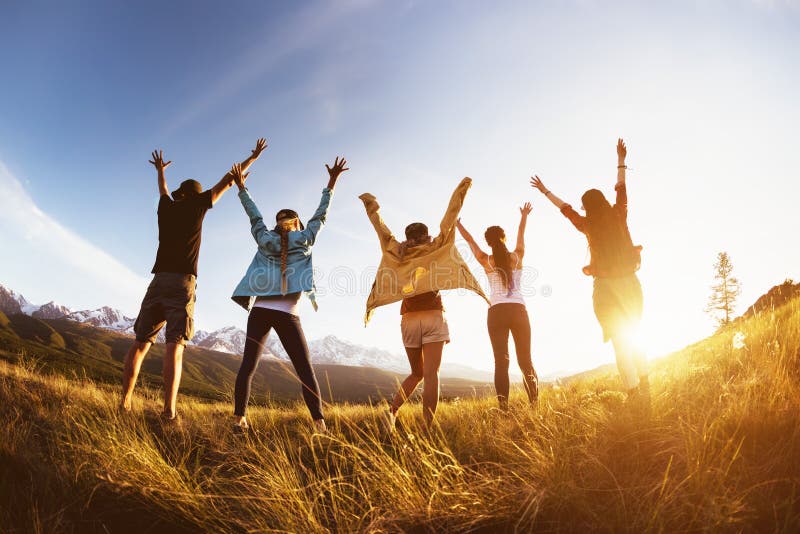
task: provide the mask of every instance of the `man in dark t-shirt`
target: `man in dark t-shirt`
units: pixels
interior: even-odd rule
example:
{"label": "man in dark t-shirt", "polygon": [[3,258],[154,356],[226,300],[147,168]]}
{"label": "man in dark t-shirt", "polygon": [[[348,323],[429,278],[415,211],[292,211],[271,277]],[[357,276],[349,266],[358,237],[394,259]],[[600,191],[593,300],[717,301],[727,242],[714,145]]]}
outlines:
{"label": "man in dark t-shirt", "polygon": [[159,246],[154,267],[152,273],[166,272],[183,273],[197,275],[197,267],[201,237],[202,224],[207,210],[213,207],[213,189],[197,194],[191,194],[186,198],[176,202],[168,195],[162,195],[159,202],[158,210]]}
{"label": "man in dark t-shirt", "polygon": [[[229,172],[212,188],[204,192],[200,183],[194,180],[185,180],[170,196],[164,173],[171,161],[164,162],[162,151],[154,151],[150,162],[157,168],[160,197],[158,209],[159,245],[152,271],[154,275],[143,300],[134,327],[136,338],[125,358],[123,376],[122,408],[129,412],[135,385],[142,362],[162,327],[166,324],[165,340],[166,346],[163,368],[164,394],[163,419],[174,420],[176,416],[176,404],[181,375],[183,349],[194,333],[194,309],[197,269],[203,221],[206,213],[232,185],[234,176]],[[260,138],[250,156],[240,164],[245,171],[260,155],[266,147],[266,141]]]}

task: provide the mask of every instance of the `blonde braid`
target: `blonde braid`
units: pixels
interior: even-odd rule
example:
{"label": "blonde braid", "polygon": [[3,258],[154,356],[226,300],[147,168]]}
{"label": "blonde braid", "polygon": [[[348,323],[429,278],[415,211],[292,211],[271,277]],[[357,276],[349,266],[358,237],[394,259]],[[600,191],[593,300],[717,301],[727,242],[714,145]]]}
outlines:
{"label": "blonde braid", "polygon": [[288,261],[288,225],[284,224],[280,224],[278,230],[280,234],[281,258],[281,294],[285,296],[288,291],[288,283],[286,274]]}

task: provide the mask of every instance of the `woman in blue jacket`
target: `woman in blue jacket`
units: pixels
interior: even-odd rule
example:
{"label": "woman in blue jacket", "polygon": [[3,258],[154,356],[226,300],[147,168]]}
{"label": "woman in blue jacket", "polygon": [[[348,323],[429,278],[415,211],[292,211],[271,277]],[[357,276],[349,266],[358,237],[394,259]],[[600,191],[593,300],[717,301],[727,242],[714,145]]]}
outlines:
{"label": "woman in blue jacket", "polygon": [[324,432],[326,427],[322,412],[320,389],[311,365],[309,351],[298,313],[298,306],[301,295],[305,292],[316,310],[311,249],[318,233],[325,223],[332,194],[340,174],[347,169],[345,159],[336,157],[333,167],[326,165],[329,175],[328,185],[323,191],[319,206],[305,227],[294,210],[282,209],[276,214],[276,225],[272,231],[268,229],[256,205],[245,186],[245,181],[250,173],[243,174],[239,165],[234,165],[232,172],[239,191],[239,197],[251,223],[251,232],[258,246],[258,250],[245,275],[234,291],[232,299],[249,311],[247,334],[242,362],[235,384],[235,431],[245,431],[249,428],[245,413],[250,394],[251,382],[269,332],[274,328],[295,369],[302,384],[302,395],[313,419],[316,430]]}

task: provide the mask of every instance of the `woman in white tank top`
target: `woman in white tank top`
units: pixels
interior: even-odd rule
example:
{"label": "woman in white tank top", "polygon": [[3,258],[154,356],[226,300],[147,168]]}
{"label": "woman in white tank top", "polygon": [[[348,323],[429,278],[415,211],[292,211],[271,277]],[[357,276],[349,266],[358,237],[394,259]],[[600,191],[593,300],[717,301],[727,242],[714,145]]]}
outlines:
{"label": "woman in white tank top", "polygon": [[523,374],[525,390],[531,405],[535,406],[538,399],[538,378],[532,363],[531,352],[531,327],[521,289],[522,265],[525,250],[524,245],[524,233],[528,216],[532,209],[529,202],[520,208],[521,215],[515,251],[511,252],[507,249],[505,232],[498,226],[490,226],[485,233],[485,238],[492,251],[491,255],[484,252],[459,220],[457,228],[469,245],[471,250],[488,275],[491,293],[490,298],[491,305],[487,317],[487,325],[495,362],[494,380],[499,405],[502,410],[508,410],[509,385],[509,354],[508,341],[509,333],[513,336],[518,364]]}

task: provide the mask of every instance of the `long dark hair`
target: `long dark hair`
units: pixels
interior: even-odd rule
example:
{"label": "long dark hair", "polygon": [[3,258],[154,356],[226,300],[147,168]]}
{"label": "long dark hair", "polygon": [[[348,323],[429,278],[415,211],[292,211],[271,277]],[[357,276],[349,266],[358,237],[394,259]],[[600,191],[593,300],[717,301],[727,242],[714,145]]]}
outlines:
{"label": "long dark hair", "polygon": [[486,231],[484,236],[488,245],[491,247],[495,268],[499,272],[503,285],[510,290],[513,284],[510,253],[505,243],[505,232],[500,226],[491,226]]}
{"label": "long dark hair", "polygon": [[589,189],[581,198],[583,206],[586,211],[587,233],[593,265],[602,270],[614,270],[619,267],[627,266],[632,260],[633,243],[625,219],[621,218],[605,197],[602,192],[596,189]]}

